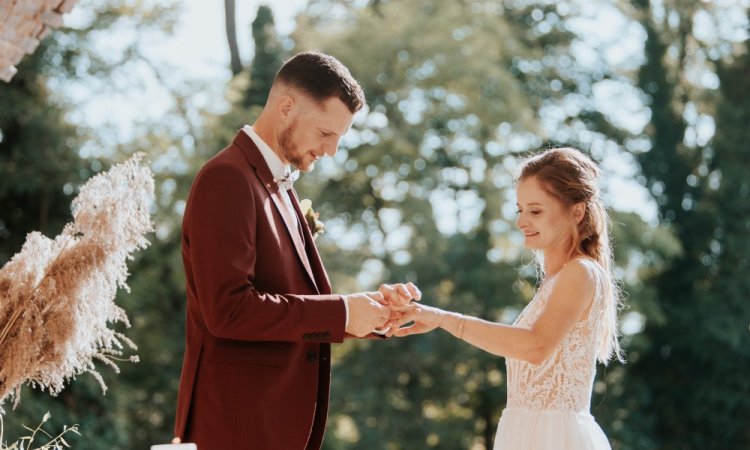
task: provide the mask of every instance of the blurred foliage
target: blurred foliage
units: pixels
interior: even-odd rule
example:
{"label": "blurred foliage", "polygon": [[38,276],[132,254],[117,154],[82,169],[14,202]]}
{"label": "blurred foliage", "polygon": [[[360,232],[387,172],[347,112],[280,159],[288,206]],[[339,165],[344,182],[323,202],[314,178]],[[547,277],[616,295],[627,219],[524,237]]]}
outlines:
{"label": "blurred foliage", "polygon": [[[745,274],[750,270],[750,179],[746,176],[750,117],[750,39],[737,44],[736,54],[721,57],[728,46],[696,35],[694,24],[701,14],[722,13],[715,5],[668,2],[658,5],[641,1],[635,2],[639,19],[647,33],[645,49],[647,61],[639,70],[637,81],[649,100],[652,116],[647,132],[652,149],[637,156],[648,184],[658,203],[661,224],[670,228],[682,245],[683,251],[669,262],[668,268],[650,279],[666,319],[647,326],[639,357],[629,369],[629,385],[643,395],[633,407],[633,423],[650,441],[635,441],[627,448],[644,448],[643,443],[662,449],[717,449],[750,447],[750,379],[739,375],[750,372],[750,304],[746,300],[750,294],[750,282]],[[698,60],[718,78],[719,88],[714,90],[703,89],[690,80],[690,70]],[[694,139],[698,120],[711,120],[715,125],[714,139],[702,145]]]}
{"label": "blurred foliage", "polygon": [[[261,6],[252,25],[256,55],[225,89],[226,110],[204,111],[195,95],[205,88],[148,57],[148,33],[170,33],[178,10],[151,2],[88,0],[85,25],[52,34],[32,56],[25,59],[12,83],[0,87],[0,265],[19,250],[27,232],[40,229],[50,235],[69,218],[68,206],[77,185],[104,166],[140,149],[151,154],[158,183],[153,244],[131,265],[130,292],[120,296],[134,326],[125,332],[139,344],[140,364],[123,364],[121,374],[105,374],[110,391],[103,397],[93,379],[81,377],[57,398],[27,389],[18,409],[5,414],[6,435],[36,422],[49,410],[54,424],[79,424],[83,439],[72,439],[75,449],[139,449],[170,440],[184,342],[184,290],[179,235],[182,208],[195,171],[258,114],[277,66],[294,51],[312,49],[329,52],[344,62],[364,87],[369,104],[345,137],[338,154],[298,181],[300,195],[312,199],[328,230],[317,242],[337,292],[371,289],[383,282],[412,280],[422,288],[425,302],[492,320],[511,322],[532,296],[537,275],[515,229],[514,170],[518,157],[551,144],[576,144],[605,167],[605,193],[612,196],[613,159],[631,165],[630,175],[647,189],[658,216],[652,221],[630,211],[612,210],[617,272],[628,298],[622,324],[629,363],[599,367],[591,410],[617,449],[748,448],[750,316],[747,279],[750,218],[747,169],[749,49],[727,29],[748,23],[732,19],[740,7],[670,0],[651,4],[646,0],[585,2],[425,0],[413,1],[311,0],[290,37],[276,35],[271,9]],[[336,346],[330,417],[324,449],[491,448],[496,424],[506,398],[504,361],[438,333],[386,342],[352,341]],[[65,119],[77,106],[52,90],[80,80],[92,93],[140,88],[143,82],[129,76],[145,69],[170,91],[170,111],[152,123],[138,123],[133,136],[124,142],[108,138],[106,131],[75,126]],[[617,65],[607,61],[608,51],[624,42],[595,43],[579,28],[595,8],[612,10],[634,31],[626,39],[643,39],[641,56]],[[635,94],[639,107],[631,108],[621,95],[608,104],[596,100],[602,86]],[[108,32],[132,36],[117,52],[103,50],[101,42]],[[634,128],[617,117],[620,109],[645,117],[644,126]],[[698,131],[708,122],[715,128],[705,140]],[[696,22],[715,24],[708,35]]]}
{"label": "blurred foliage", "polygon": [[50,101],[51,93],[37,68],[50,64],[50,46],[46,41],[33,56],[25,58],[19,66],[20,72],[14,82],[0,90],[0,184],[0,261],[6,261],[21,248],[28,232],[36,230],[56,236],[70,217],[69,204],[73,197],[73,186],[93,173],[86,163],[78,158],[76,150],[81,141],[74,127],[65,122],[64,115],[64,106]]}

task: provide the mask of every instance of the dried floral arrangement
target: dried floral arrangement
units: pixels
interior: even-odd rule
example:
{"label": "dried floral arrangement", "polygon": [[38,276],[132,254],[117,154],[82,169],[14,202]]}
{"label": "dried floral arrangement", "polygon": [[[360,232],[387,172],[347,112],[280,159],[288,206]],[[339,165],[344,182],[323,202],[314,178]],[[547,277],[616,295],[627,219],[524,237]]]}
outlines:
{"label": "dried floral arrangement", "polygon": [[150,213],[154,192],[153,174],[142,161],[144,154],[136,154],[128,160],[88,180],[72,203],[73,222],[67,224],[60,235],[51,240],[37,232],[30,233],[22,249],[0,271],[0,406],[11,397],[16,406],[20,399],[20,388],[26,383],[55,395],[62,390],[66,382],[83,373],[92,373],[106,392],[106,387],[94,364],[95,359],[101,361],[119,371],[115,361],[123,360],[125,346],[136,349],[133,341],[108,326],[119,322],[129,326],[128,316],[114,301],[118,287],[128,290],[126,282],[128,275],[127,262],[136,251],[149,245],[145,235],[152,231]]}

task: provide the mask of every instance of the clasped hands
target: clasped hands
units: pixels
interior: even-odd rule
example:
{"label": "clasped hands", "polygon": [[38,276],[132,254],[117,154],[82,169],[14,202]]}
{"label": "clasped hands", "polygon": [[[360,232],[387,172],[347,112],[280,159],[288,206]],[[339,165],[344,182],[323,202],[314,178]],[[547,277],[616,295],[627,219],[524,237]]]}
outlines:
{"label": "clasped hands", "polygon": [[[349,320],[346,331],[354,336],[363,337],[373,333],[389,336],[402,336],[416,332],[425,332],[430,330],[421,330],[424,324],[417,324],[420,330],[415,330],[415,326],[399,329],[402,324],[418,319],[414,314],[430,307],[417,307],[413,302],[421,300],[421,292],[412,282],[407,283],[384,284],[379,287],[378,291],[353,294],[344,296],[346,298],[349,310]],[[436,328],[433,325],[430,329]]]}

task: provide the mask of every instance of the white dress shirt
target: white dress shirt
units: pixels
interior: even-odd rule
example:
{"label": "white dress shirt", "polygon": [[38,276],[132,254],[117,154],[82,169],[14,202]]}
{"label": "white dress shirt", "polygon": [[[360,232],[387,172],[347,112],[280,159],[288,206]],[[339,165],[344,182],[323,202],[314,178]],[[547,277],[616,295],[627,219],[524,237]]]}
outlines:
{"label": "white dress shirt", "polygon": [[[251,126],[245,125],[242,130],[252,139],[260,151],[270,169],[275,181],[281,178],[291,171],[290,164],[284,164],[280,158],[255,132]],[[281,189],[282,197],[296,225],[299,225],[297,215],[290,199],[289,194],[286,190]]]}

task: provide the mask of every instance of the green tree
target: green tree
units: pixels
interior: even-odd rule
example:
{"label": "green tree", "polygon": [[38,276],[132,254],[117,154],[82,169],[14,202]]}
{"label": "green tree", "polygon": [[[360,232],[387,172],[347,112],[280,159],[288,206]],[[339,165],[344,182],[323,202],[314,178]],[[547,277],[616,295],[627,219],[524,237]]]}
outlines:
{"label": "green tree", "polygon": [[[697,449],[746,447],[750,444],[748,396],[750,385],[743,374],[750,370],[750,334],[747,327],[750,310],[746,300],[749,286],[744,275],[748,267],[748,180],[741,161],[747,159],[748,119],[748,51],[747,40],[734,58],[695,37],[693,24],[698,14],[708,13],[700,5],[666,2],[664,6],[671,19],[667,22],[662,11],[657,15],[648,1],[638,1],[639,18],[647,33],[646,50],[647,61],[639,71],[638,84],[649,97],[652,116],[648,129],[652,148],[638,157],[643,171],[658,202],[661,222],[672,229],[684,250],[671,261],[668,269],[653,279],[663,313],[663,320],[648,323],[643,348],[632,363],[628,380],[643,394],[634,426],[652,439],[632,441],[632,448]],[[703,63],[708,71],[714,63],[720,89],[704,90],[690,83],[686,73],[700,55],[709,55],[713,63]],[[695,121],[685,112],[692,109],[713,120],[717,127],[712,140],[704,145],[689,137],[695,130]]]}
{"label": "green tree", "polygon": [[275,22],[271,8],[265,5],[260,5],[257,11],[256,17],[252,23],[252,34],[255,52],[249,72],[250,80],[242,105],[247,108],[253,106],[263,106],[276,73],[283,63],[284,54],[278,34],[275,27]]}
{"label": "green tree", "polygon": [[28,232],[35,230],[48,234],[57,234],[70,218],[69,205],[74,193],[74,186],[93,172],[86,162],[77,156],[77,146],[80,142],[74,127],[67,123],[64,117],[66,110],[65,106],[55,101],[55,96],[45,84],[46,78],[43,72],[53,63],[49,43],[45,42],[34,54],[24,59],[20,65],[18,74],[10,84],[0,86],[0,262],[4,263],[14,254],[20,250]]}

